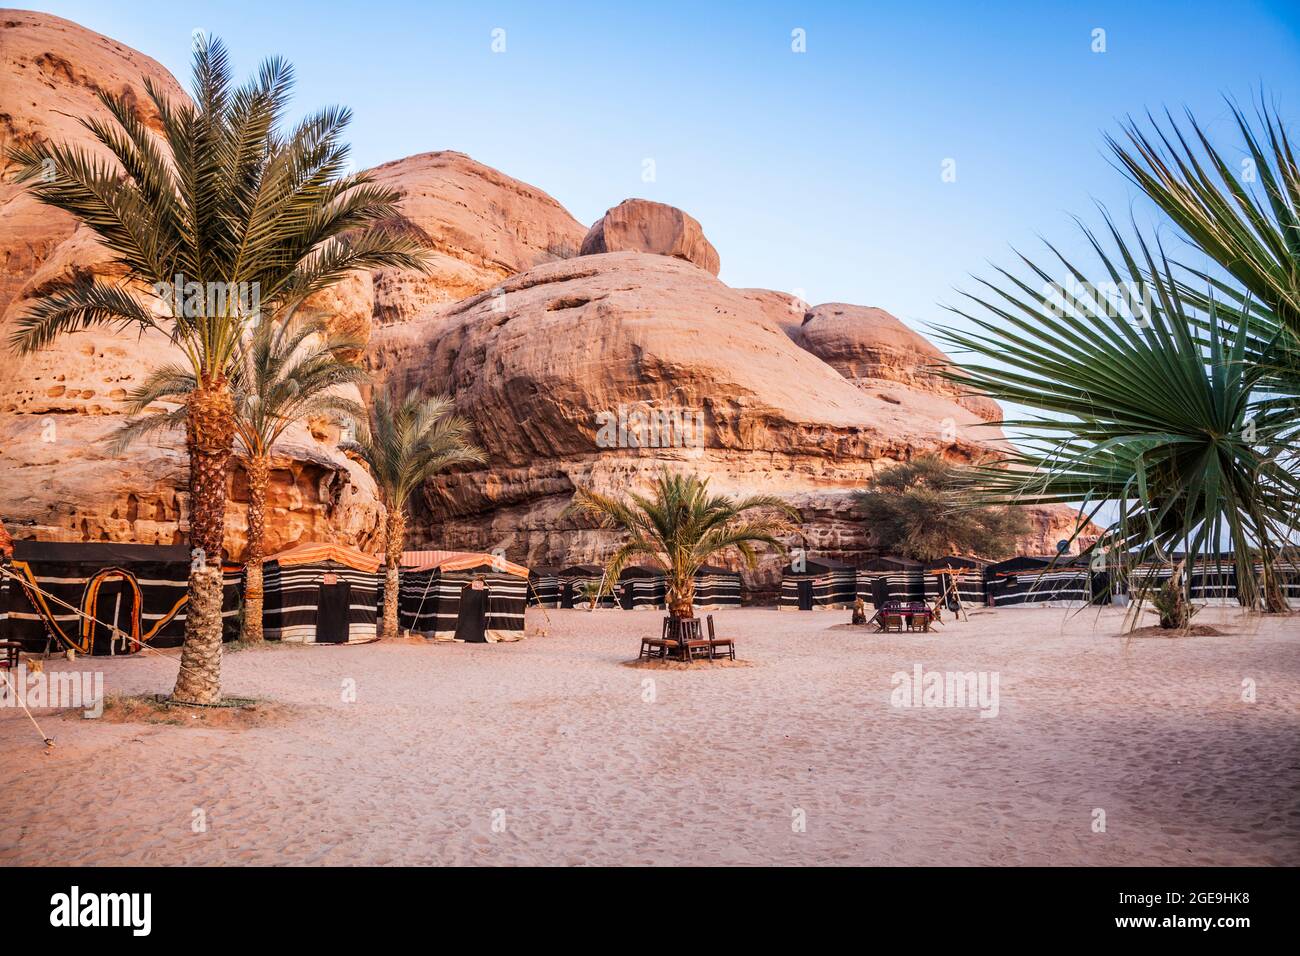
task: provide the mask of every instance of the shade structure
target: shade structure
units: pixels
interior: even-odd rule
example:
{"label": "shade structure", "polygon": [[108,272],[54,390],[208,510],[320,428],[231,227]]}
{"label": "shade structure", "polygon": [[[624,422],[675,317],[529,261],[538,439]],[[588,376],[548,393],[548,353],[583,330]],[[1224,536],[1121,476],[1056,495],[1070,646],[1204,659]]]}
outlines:
{"label": "shade structure", "polygon": [[1103,587],[1104,582],[1091,573],[1088,564],[1071,555],[1052,556],[1021,556],[990,565],[987,569],[987,588],[994,607],[1036,606],[1077,607],[1094,602],[1094,586],[1100,591],[1109,591],[1108,586]]}
{"label": "shade structure", "polygon": [[859,565],[856,573],[857,595],[867,603],[879,608],[887,602],[920,602],[926,600],[927,594],[925,567],[921,562],[907,558],[892,556],[882,556],[866,560]]}
{"label": "shade structure", "polygon": [[372,642],[377,636],[376,599],[379,583],[379,557],[342,545],[313,543],[300,545],[267,558],[264,564],[264,634],[267,639],[310,644],[354,644]]}
{"label": "shade structure", "polygon": [[594,588],[604,584],[607,590],[600,596],[596,607],[611,608],[618,606],[609,582],[605,582],[604,570],[600,565],[582,564],[563,568],[559,573],[561,585],[561,594],[560,607],[565,608],[588,607],[588,601],[585,595],[588,587]]}
{"label": "shade structure", "polygon": [[398,613],[400,627],[414,634],[437,640],[492,643],[522,640],[525,634],[525,619],[529,585],[529,569],[486,553],[438,551],[403,552]]}
{"label": "shade structure", "polygon": [[560,608],[562,593],[562,583],[560,577],[560,569],[552,567],[533,567],[529,569],[528,586],[528,605],[550,608]]}
{"label": "shade structure", "polygon": [[806,557],[798,566],[788,565],[783,569],[780,598],[778,608],[782,610],[808,610],[851,607],[855,601],[857,594],[857,572],[854,566],[835,559],[820,557]]}
{"label": "shade structure", "polygon": [[[190,555],[189,547],[106,543],[16,541],[11,570],[16,576],[0,593],[4,619],[0,626],[0,637],[21,642],[27,651],[74,650],[83,654],[108,655],[139,653],[146,646],[160,648],[179,646],[184,640]],[[226,566],[223,577],[223,640],[237,637],[239,608],[239,568]]]}
{"label": "shade structure", "polygon": [[624,568],[620,573],[616,587],[619,606],[626,610],[661,610],[666,607],[667,595],[667,576],[661,569],[648,566],[630,566]]}
{"label": "shade structure", "polygon": [[701,610],[722,609],[741,606],[742,598],[742,582],[740,573],[723,567],[703,565],[695,573],[694,608]]}

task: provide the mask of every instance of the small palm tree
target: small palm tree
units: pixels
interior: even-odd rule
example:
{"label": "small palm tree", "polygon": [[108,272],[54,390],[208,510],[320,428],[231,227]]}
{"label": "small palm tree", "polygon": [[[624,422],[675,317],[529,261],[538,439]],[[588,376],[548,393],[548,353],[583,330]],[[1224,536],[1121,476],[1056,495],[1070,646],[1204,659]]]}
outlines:
{"label": "small palm tree", "polygon": [[[241,638],[245,643],[263,640],[263,560],[265,552],[265,509],[273,453],[284,432],[294,423],[321,416],[357,418],[365,414],[360,404],[337,393],[340,386],[364,382],[367,373],[349,360],[364,344],[346,335],[332,334],[323,320],[290,320],[280,323],[264,321],[257,324],[240,349],[240,359],[231,372],[236,431],[249,483],[244,601]],[[116,434],[111,451],[119,454],[128,444],[147,435],[185,423],[185,401],[198,385],[191,370],[174,364],[157,369],[126,396],[128,413],[133,416]],[[149,406],[161,401],[177,402],[181,407],[169,414],[144,415]]]}
{"label": "small palm tree", "polygon": [[196,556],[190,572],[185,641],[173,696],[180,701],[209,704],[220,701],[222,561],[227,470],[237,430],[230,378],[247,329],[258,314],[284,318],[309,296],[356,270],[380,267],[422,268],[425,258],[415,240],[380,228],[395,213],[396,193],[372,184],[369,176],[346,174],[348,148],[341,139],[351,113],[337,106],[309,116],[289,131],[280,128],[294,77],[290,65],[272,57],[244,87],[233,88],[227,52],[219,40],[204,38],[195,50],[192,98],[173,103],[147,78],[143,85],[161,121],[161,135],[154,136],[127,95],[101,91],[99,97],[112,120],[84,119],[82,123],[113,158],[105,160],[85,149],[43,142],[11,150],[18,177],[39,201],[67,212],[87,226],[128,278],[126,283],[79,276],[46,287],[13,331],[12,344],[24,353],[38,350],[60,335],[99,325],[162,331],[181,349],[196,386],[186,397],[186,445],[190,466],[190,540]]}
{"label": "small palm tree", "polygon": [[[680,619],[692,618],[696,571],[717,553],[734,547],[751,570],[757,563],[756,545],[767,544],[783,553],[785,549],[777,536],[794,532],[793,520],[799,517],[798,511],[775,496],[755,496],[739,499],[709,493],[707,480],[695,475],[674,475],[664,471],[656,480],[649,496],[629,494],[626,501],[578,487],[568,511],[597,517],[603,526],[620,529],[629,536],[609,560],[605,578],[614,581],[631,558],[642,555],[666,574],[668,581],[668,605],[671,616]],[[778,514],[750,514],[766,511]]]}
{"label": "small palm tree", "polygon": [[398,635],[399,570],[410,501],[415,492],[436,473],[457,464],[484,463],[485,454],[470,442],[471,426],[467,420],[452,413],[453,403],[444,396],[423,397],[414,389],[396,402],[386,391],[377,391],[370,405],[369,424],[357,423],[355,441],[344,443],[343,448],[356,454],[368,465],[386,509],[385,527],[386,549],[385,588],[380,638],[394,638]]}

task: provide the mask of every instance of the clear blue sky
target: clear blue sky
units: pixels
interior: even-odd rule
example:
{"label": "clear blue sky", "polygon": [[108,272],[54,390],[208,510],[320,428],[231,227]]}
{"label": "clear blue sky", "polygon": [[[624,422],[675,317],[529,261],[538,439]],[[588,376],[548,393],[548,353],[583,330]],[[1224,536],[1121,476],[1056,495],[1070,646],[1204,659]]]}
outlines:
{"label": "clear blue sky", "polygon": [[[1033,250],[1039,234],[1076,248],[1071,212],[1095,219],[1094,198],[1124,214],[1133,193],[1103,154],[1102,134],[1129,112],[1187,105],[1230,145],[1223,93],[1248,101],[1262,83],[1294,126],[1300,126],[1300,3],[906,3],[892,4],[652,2],[583,4],[360,2],[51,2],[42,8],[119,39],[161,61],[187,85],[191,31],[199,27],[226,39],[242,76],[272,52],[288,57],[298,69],[298,109],[342,102],[355,110],[352,140],[360,168],[430,149],[454,148],[550,192],[585,224],[627,196],[641,196],[680,206],[698,218],[720,253],[724,282],[800,292],[809,302],[842,301],[882,306],[919,328],[944,316],[938,305],[988,260],[1007,264],[1010,245]],[[805,29],[807,53],[791,52],[791,31]],[[1093,29],[1105,29],[1106,53],[1092,53]],[[493,29],[505,29],[505,53],[491,52]],[[956,182],[941,181],[943,160],[956,160]],[[646,158],[655,160],[656,182],[641,180]]]}

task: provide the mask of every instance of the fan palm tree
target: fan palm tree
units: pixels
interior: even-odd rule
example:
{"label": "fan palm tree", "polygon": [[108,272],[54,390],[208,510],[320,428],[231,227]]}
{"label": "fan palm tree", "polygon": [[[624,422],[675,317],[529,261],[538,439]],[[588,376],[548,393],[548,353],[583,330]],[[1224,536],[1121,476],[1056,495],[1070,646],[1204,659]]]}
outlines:
{"label": "fan palm tree", "polygon": [[[415,241],[379,227],[394,213],[397,196],[362,175],[346,175],[348,146],[340,139],[351,116],[347,109],[331,106],[287,130],[280,128],[293,80],[292,68],[280,58],[268,59],[249,83],[234,89],[226,50],[219,40],[204,38],[194,52],[192,99],[170,102],[149,79],[143,85],[161,122],[161,135],[153,136],[126,95],[102,91],[98,95],[112,120],[84,119],[82,123],[113,158],[103,159],[80,147],[42,142],[11,151],[19,177],[39,201],[70,213],[88,227],[128,276],[125,285],[81,276],[46,288],[18,323],[12,342],[22,352],[38,350],[60,335],[99,325],[162,331],[178,346],[197,385],[186,397],[186,445],[190,466],[190,539],[195,558],[191,566],[185,640],[173,698],[184,702],[215,703],[220,699],[221,573],[227,470],[237,429],[230,379],[245,330],[258,313],[282,319],[307,297],[357,269],[380,267],[421,268],[425,259]],[[143,287],[152,286],[163,307],[147,300]]]}
{"label": "fan palm tree", "polygon": [[734,547],[751,570],[758,563],[755,545],[768,544],[784,554],[785,549],[777,537],[795,531],[792,521],[800,516],[797,510],[775,496],[752,496],[740,499],[710,494],[707,480],[695,475],[674,475],[664,470],[655,481],[649,495],[629,494],[625,501],[578,486],[568,512],[594,516],[604,527],[615,528],[627,534],[627,539],[607,562],[606,580],[615,581],[629,560],[640,555],[667,574],[669,615],[680,620],[693,617],[694,579],[697,570],[717,553]]}
{"label": "fan palm tree", "polygon": [[[244,342],[230,376],[236,432],[249,485],[242,641],[255,642],[263,640],[263,561],[265,550],[265,512],[272,457],[277,443],[291,424],[322,416],[353,419],[364,416],[362,405],[338,393],[339,386],[358,384],[367,378],[365,371],[349,360],[365,344],[347,335],[331,333],[324,321],[291,319],[284,322],[259,322]],[[186,413],[185,401],[198,385],[190,368],[172,364],[157,369],[127,395],[127,410],[134,417],[117,432],[111,450],[118,454],[131,442],[164,429],[183,425]],[[169,414],[144,415],[149,407],[160,401],[172,401],[180,406]]]}
{"label": "fan palm tree", "polygon": [[[1224,268],[1221,276],[1180,267],[1134,226],[1135,239],[1126,240],[1107,216],[1108,243],[1083,230],[1101,265],[1102,283],[1087,283],[1084,272],[1051,246],[1066,280],[1058,283],[1047,269],[1021,256],[1033,278],[1024,280],[1006,270],[966,299],[979,309],[952,308],[974,328],[940,330],[946,345],[974,356],[944,374],[994,398],[1026,407],[1035,414],[1005,423],[1028,436],[1018,449],[994,466],[975,470],[972,499],[985,503],[1083,503],[1091,518],[1109,501],[1119,513],[1097,546],[1133,562],[1156,561],[1173,567],[1173,586],[1187,596],[1187,566],[1232,548],[1242,600],[1278,612],[1288,606],[1274,571],[1280,552],[1294,532],[1299,486],[1294,453],[1295,395],[1287,380],[1300,262],[1296,212],[1300,184],[1282,123],[1265,110],[1274,167],[1261,176],[1269,201],[1264,205],[1238,182],[1192,121],[1221,183],[1217,188],[1181,131],[1155,133],[1164,150],[1129,124],[1133,154],[1111,141],[1122,165],[1199,248]],[[1258,169],[1270,164],[1240,111],[1235,113]],[[1185,623],[1189,616],[1164,595],[1166,624]]]}
{"label": "fan palm tree", "polygon": [[437,472],[459,464],[482,463],[487,459],[482,451],[470,442],[471,423],[452,412],[453,403],[444,396],[422,397],[417,389],[396,400],[384,391],[377,391],[370,404],[368,425],[358,421],[355,440],[342,445],[368,465],[385,507],[386,568],[381,638],[394,638],[398,635],[399,571],[410,502],[416,491]]}

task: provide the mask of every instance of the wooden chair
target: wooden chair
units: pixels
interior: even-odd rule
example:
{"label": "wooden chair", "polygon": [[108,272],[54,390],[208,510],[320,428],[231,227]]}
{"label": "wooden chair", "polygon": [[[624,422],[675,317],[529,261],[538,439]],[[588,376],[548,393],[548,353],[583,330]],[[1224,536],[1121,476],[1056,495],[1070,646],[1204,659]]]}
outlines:
{"label": "wooden chair", "polygon": [[12,670],[17,668],[22,647],[21,643],[14,641],[5,640],[0,642],[0,669],[5,669]]}
{"label": "wooden chair", "polygon": [[903,632],[905,625],[905,620],[904,616],[898,613],[890,612],[882,612],[880,628],[881,632]]}
{"label": "wooden chair", "polygon": [[660,638],[642,637],[641,642],[641,648],[637,660],[651,660],[657,657],[662,660],[667,658],[669,651],[678,647],[678,642],[668,638],[669,621],[665,617]]}
{"label": "wooden chair", "polygon": [[717,638],[715,633],[713,617],[710,613],[707,617],[708,642],[710,653],[710,659],[717,659],[719,652],[724,651],[728,654],[730,660],[735,661],[734,640],[729,638]]}
{"label": "wooden chair", "polygon": [[669,617],[664,622],[665,634],[674,633],[676,637],[673,645],[680,647],[679,659],[690,664],[696,656],[708,656],[710,652],[709,641],[700,636],[700,624],[697,618],[685,619],[675,622]]}

